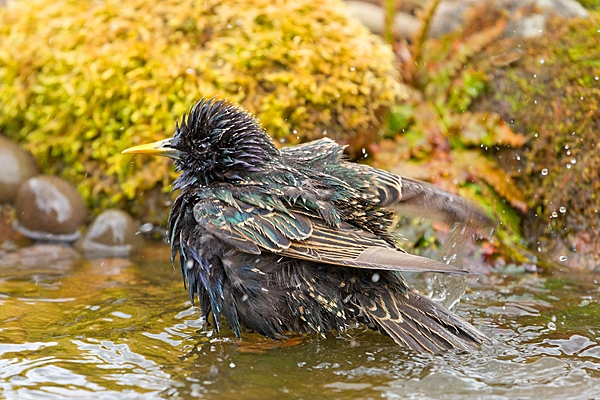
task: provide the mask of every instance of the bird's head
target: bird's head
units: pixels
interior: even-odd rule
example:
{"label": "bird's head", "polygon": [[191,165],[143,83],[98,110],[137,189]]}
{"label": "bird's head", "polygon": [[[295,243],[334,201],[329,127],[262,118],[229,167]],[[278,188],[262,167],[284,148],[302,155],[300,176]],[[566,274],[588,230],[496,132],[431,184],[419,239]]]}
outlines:
{"label": "bird's head", "polygon": [[122,152],[165,156],[174,159],[176,168],[183,172],[174,184],[175,190],[197,182],[204,185],[216,182],[243,179],[249,173],[256,172],[270,160],[277,155],[278,151],[269,137],[262,129],[257,119],[241,108],[225,101],[212,99],[203,99],[195,104],[188,115],[184,115],[180,123],[178,123],[173,137],[157,142],[128,148]]}

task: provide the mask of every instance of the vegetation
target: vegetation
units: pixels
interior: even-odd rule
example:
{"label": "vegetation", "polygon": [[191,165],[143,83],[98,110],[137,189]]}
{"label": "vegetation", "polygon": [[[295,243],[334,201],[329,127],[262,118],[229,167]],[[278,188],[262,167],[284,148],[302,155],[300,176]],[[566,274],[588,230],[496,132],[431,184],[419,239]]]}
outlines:
{"label": "vegetation", "polygon": [[143,0],[84,2],[76,0],[21,0],[0,9],[0,131],[25,145],[36,157],[44,172],[59,174],[77,185],[88,205],[95,210],[118,206],[143,215],[147,220],[164,222],[168,187],[172,176],[167,161],[120,155],[123,148],[171,136],[176,119],[201,97],[218,95],[240,103],[256,114],[270,133],[279,140],[292,143],[329,134],[346,143],[352,142],[357,152],[377,135],[381,115],[406,94],[400,82],[392,51],[356,21],[349,19],[341,1],[309,0],[235,0],[219,1],[167,0],[156,3]]}
{"label": "vegetation", "polygon": [[404,174],[432,181],[448,190],[460,193],[491,208],[501,221],[497,237],[505,252],[520,261],[549,266],[557,264],[593,268],[600,262],[600,238],[597,233],[600,226],[600,156],[597,133],[600,129],[599,105],[600,49],[598,45],[600,15],[592,12],[590,19],[551,20],[545,34],[537,38],[502,38],[506,19],[501,15],[490,16],[486,22],[477,17],[462,30],[440,39],[417,38],[410,52],[413,58],[406,61],[404,71],[405,81],[411,84],[409,100],[393,108],[386,140],[371,148],[376,164]]}
{"label": "vegetation", "polygon": [[422,36],[416,40],[409,53],[415,58],[406,60],[403,71],[406,81],[411,84],[408,101],[402,102],[392,109],[385,140],[371,147],[375,165],[388,169],[394,172],[432,182],[451,192],[456,192],[487,207],[498,217],[500,223],[498,237],[505,246],[523,245],[520,215],[528,209],[522,192],[517,186],[511,175],[506,172],[497,156],[511,149],[517,149],[524,145],[527,139],[524,135],[516,134],[498,113],[489,110],[473,111],[472,104],[491,89],[484,70],[469,66],[473,58],[486,47],[497,41],[505,27],[505,20],[501,18],[484,29],[468,29],[440,39],[426,39]]}
{"label": "vegetation", "polygon": [[[489,73],[492,90],[478,103],[478,109],[494,109],[518,131],[527,134],[528,142],[522,153],[522,160],[514,175],[531,211],[524,216],[523,227],[533,246],[547,252],[553,260],[574,267],[596,268],[600,260],[600,156],[598,134],[600,130],[600,54],[599,39],[600,13],[591,13],[590,18],[567,21],[551,19],[546,35],[525,41],[502,40],[489,47],[474,64]],[[494,58],[498,57],[520,45],[521,56],[513,65],[500,67],[493,65]]]}

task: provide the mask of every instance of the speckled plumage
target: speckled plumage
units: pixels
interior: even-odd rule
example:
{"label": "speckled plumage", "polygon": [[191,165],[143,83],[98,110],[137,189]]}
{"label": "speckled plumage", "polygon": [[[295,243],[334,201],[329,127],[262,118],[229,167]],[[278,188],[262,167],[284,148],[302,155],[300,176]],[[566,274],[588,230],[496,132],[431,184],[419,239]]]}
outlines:
{"label": "speckled plumage", "polygon": [[222,315],[237,336],[247,328],[272,338],[280,338],[290,333],[322,333],[344,330],[358,322],[389,335],[401,346],[434,353],[448,349],[469,349],[487,341],[486,337],[454,314],[411,289],[398,272],[412,270],[458,273],[462,272],[444,264],[408,254],[398,247],[389,231],[392,213],[386,206],[450,221],[488,225],[487,217],[458,197],[442,192],[426,184],[344,160],[342,147],[328,139],[278,150],[255,118],[243,110],[224,101],[202,100],[184,117],[173,138],[160,143],[159,148],[175,160],[176,169],[183,171],[173,185],[180,191],[170,213],[168,227],[173,262],[179,257],[183,277],[187,283],[192,301],[197,297],[204,316],[211,314],[214,327],[218,330]]}

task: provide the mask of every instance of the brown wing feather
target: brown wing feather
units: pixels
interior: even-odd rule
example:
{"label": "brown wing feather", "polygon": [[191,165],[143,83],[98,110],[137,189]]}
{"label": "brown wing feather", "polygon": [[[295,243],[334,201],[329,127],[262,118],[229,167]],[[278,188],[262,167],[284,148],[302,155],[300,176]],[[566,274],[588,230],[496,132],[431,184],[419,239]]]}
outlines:
{"label": "brown wing feather", "polygon": [[437,220],[451,224],[458,223],[476,226],[478,228],[493,228],[496,223],[489,217],[476,205],[460,197],[444,191],[430,184],[412,178],[399,176],[386,171],[371,167],[367,165],[345,162],[344,166],[355,171],[371,182],[370,190],[378,200],[378,205],[382,207],[391,207],[399,213],[411,216]]}
{"label": "brown wing feather", "polygon": [[387,242],[368,232],[342,224],[342,228],[336,230],[320,225],[316,225],[313,220],[313,231],[311,236],[305,240],[292,242],[289,248],[282,251],[281,255],[307,260],[352,267],[385,270],[393,270],[403,272],[436,272],[452,274],[463,274],[467,272],[452,266],[444,264],[435,260],[409,254],[399,249],[393,248]]}
{"label": "brown wing feather", "polygon": [[255,254],[265,251],[299,259],[357,268],[402,271],[435,272],[462,274],[466,272],[454,267],[429,259],[408,254],[390,244],[374,234],[344,222],[337,228],[328,227],[323,219],[309,217],[291,212],[285,213],[253,207],[236,207],[217,199],[197,202],[194,207],[194,216],[199,224],[216,237],[244,252]]}

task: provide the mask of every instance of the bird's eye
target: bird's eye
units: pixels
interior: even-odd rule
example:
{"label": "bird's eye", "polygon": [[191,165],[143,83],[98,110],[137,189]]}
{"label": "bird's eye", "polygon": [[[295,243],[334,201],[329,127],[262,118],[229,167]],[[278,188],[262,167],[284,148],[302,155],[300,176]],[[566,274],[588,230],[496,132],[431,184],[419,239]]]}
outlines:
{"label": "bird's eye", "polygon": [[206,143],[200,143],[199,148],[200,151],[204,151],[207,150],[208,146],[208,144]]}

